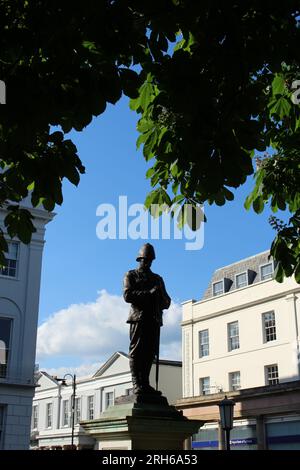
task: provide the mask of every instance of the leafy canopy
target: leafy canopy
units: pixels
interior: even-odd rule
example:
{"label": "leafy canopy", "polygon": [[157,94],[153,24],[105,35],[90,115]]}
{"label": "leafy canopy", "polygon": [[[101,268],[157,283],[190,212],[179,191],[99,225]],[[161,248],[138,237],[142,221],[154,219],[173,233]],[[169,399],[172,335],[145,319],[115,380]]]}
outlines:
{"label": "leafy canopy", "polygon": [[[300,230],[299,158],[298,153],[300,133],[299,106],[292,101],[293,83],[299,77],[299,7],[296,1],[277,2],[253,0],[236,1],[206,0],[199,2],[193,0],[129,1],[87,0],[80,2],[49,0],[7,1],[0,2],[0,77],[7,85],[7,105],[0,107],[0,154],[2,170],[0,181],[0,203],[12,201],[5,223],[11,236],[16,235],[26,243],[34,229],[28,212],[20,209],[17,205],[30,189],[33,206],[42,203],[47,211],[63,201],[62,184],[64,177],[77,186],[84,169],[75,146],[65,135],[72,129],[81,130],[91,122],[92,118],[104,112],[107,103],[116,103],[124,93],[131,98],[130,107],[139,114],[137,147],[142,146],[145,159],[154,163],[146,174],[153,188],[144,203],[149,209],[152,204],[180,205],[205,203],[221,205],[235,198],[232,190],[243,184],[248,176],[254,173],[253,158],[256,152],[272,147],[272,154],[262,162],[255,174],[256,182],[253,192],[246,201],[246,206],[260,213],[268,202],[274,212],[288,208],[291,212],[290,224],[284,226],[276,218],[271,221],[278,232],[270,251],[277,262],[277,277],[278,281],[294,273],[300,283]],[[2,232],[0,240],[0,250],[6,249]],[[60,126],[61,131],[51,132],[51,126]],[[139,65],[139,74],[132,69],[134,65]],[[180,224],[186,221],[182,210]]]}

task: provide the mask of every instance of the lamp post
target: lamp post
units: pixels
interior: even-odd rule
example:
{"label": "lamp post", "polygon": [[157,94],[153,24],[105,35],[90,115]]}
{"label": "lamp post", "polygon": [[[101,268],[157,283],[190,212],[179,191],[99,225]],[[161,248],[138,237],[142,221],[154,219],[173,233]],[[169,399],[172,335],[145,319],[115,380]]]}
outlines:
{"label": "lamp post", "polygon": [[63,378],[56,378],[57,381],[61,381],[63,386],[67,386],[66,379],[67,376],[71,377],[72,381],[72,388],[71,407],[71,431],[72,429],[71,438],[71,446],[73,450],[74,442],[74,435],[75,415],[75,407],[76,387],[76,374],[73,375],[69,373],[66,373]]}
{"label": "lamp post", "polygon": [[233,409],[236,403],[232,400],[228,399],[227,398],[226,394],[225,397],[219,404],[220,415],[221,423],[221,427],[225,430],[226,442],[226,450],[230,450],[230,430],[232,429],[233,425]]}

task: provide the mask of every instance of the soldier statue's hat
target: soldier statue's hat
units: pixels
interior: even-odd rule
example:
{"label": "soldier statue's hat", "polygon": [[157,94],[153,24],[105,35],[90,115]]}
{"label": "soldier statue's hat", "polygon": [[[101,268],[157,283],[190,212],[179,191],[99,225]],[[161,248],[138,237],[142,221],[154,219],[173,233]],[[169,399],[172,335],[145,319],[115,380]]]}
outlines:
{"label": "soldier statue's hat", "polygon": [[153,260],[156,258],[154,248],[151,244],[147,243],[140,248],[138,255],[136,259],[138,261],[140,261],[141,258],[145,258]]}

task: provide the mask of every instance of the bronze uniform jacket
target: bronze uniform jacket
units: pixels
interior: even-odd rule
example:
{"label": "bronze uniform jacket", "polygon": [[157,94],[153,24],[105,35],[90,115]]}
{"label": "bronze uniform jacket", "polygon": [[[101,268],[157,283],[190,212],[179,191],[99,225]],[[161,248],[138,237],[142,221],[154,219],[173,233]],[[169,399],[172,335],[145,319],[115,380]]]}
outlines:
{"label": "bronze uniform jacket", "polygon": [[[162,277],[152,272],[153,271],[142,272],[137,269],[126,272],[124,277],[123,286],[123,295],[124,299],[127,303],[131,303],[131,307],[127,323],[134,323],[148,320],[153,321],[158,320],[160,325],[162,325],[162,310],[170,307],[171,300],[166,291]],[[159,293],[152,294],[148,291],[157,285],[161,286]],[[155,318],[158,313],[159,315],[159,319]]]}

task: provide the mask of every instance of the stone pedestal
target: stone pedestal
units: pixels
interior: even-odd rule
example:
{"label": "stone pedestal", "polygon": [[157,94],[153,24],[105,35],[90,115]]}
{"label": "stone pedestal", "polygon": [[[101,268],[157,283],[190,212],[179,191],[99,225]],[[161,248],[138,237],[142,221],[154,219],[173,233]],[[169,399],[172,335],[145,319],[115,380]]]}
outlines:
{"label": "stone pedestal", "polygon": [[84,430],[98,442],[98,449],[103,450],[184,450],[184,441],[193,434],[196,433],[203,423],[197,420],[189,420],[172,406],[168,405],[166,398],[162,397],[146,397],[146,399],[135,400],[133,396],[131,397],[122,397],[114,406],[110,407],[105,411],[100,419],[88,421],[84,421],[80,423]]}

